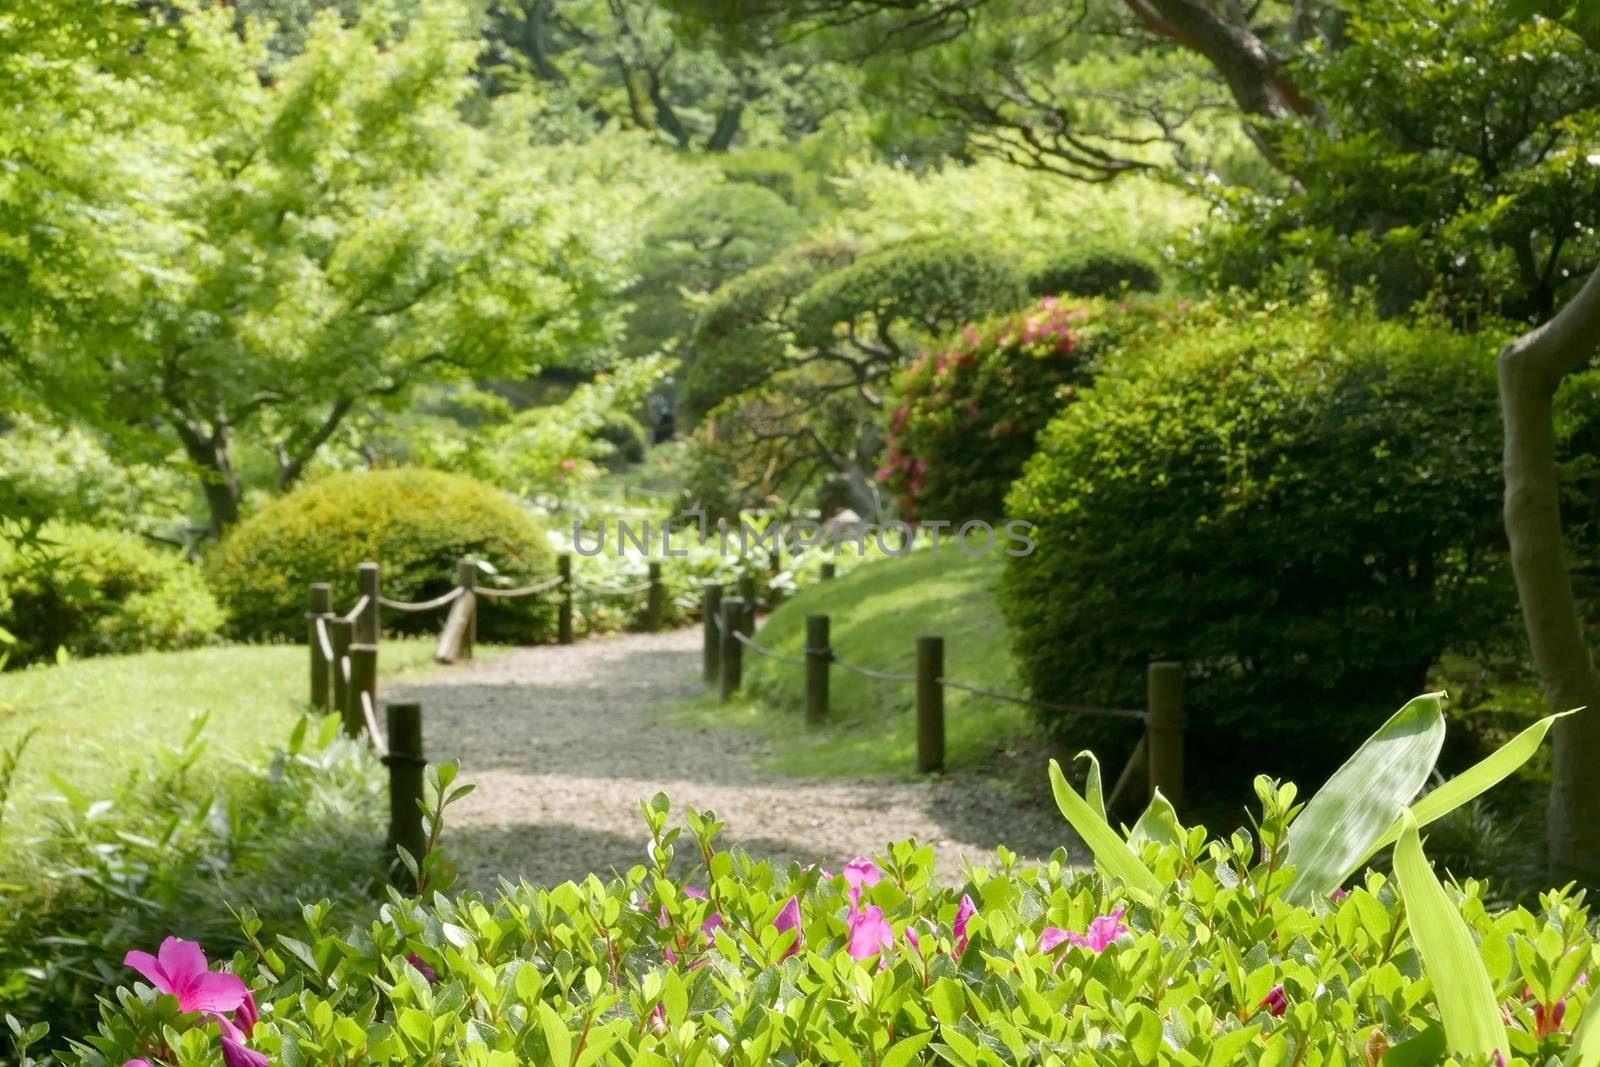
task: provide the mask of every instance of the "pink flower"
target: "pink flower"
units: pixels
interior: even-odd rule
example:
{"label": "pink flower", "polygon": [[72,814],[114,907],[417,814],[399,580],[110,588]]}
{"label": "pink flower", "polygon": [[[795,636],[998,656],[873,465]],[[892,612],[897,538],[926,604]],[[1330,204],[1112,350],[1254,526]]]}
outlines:
{"label": "pink flower", "polygon": [[576,461],[572,459],[565,459],[561,461],[560,466],[563,470],[569,471],[575,469],[576,465]]}
{"label": "pink flower", "polygon": [[691,899],[708,899],[707,892],[691,885],[684,885],[682,891],[684,896]]}
{"label": "pink flower", "polygon": [[714,930],[723,925],[723,921],[719,913],[713,912],[705,919],[700,928],[709,943],[713,938],[713,934]]}
{"label": "pink flower", "polygon": [[653,1029],[658,1033],[664,1033],[667,1027],[663,1002],[658,1002],[652,1012],[650,1021]]}
{"label": "pink flower", "polygon": [[893,471],[887,467],[876,468],[875,475],[876,480],[880,482],[887,482],[891,478]]}
{"label": "pink flower", "polygon": [[244,1042],[244,1034],[223,1016],[214,1016],[218,1024],[225,1067],[269,1067],[270,1060],[263,1054],[247,1047]]}
{"label": "pink flower", "polygon": [[407,955],[407,962],[421,974],[430,985],[438,983],[438,977],[435,971],[414,953]]}
{"label": "pink flower", "polygon": [[1129,929],[1121,920],[1125,909],[1117,909],[1107,914],[1097,917],[1090,922],[1085,934],[1049,927],[1040,933],[1039,951],[1051,951],[1064,942],[1097,954],[1102,952]]}
{"label": "pink flower", "polygon": [[234,974],[210,972],[206,956],[196,943],[169,937],[161,944],[156,957],[142,951],[130,951],[125,955],[124,964],[134,969],[151,983],[158,992],[176,997],[180,1012],[230,1012],[242,1005],[247,992],[244,982]]}
{"label": "pink flower", "polygon": [[782,959],[788,959],[797,953],[803,941],[803,931],[801,927],[801,919],[797,896],[791,896],[774,920],[772,925],[781,933],[793,929],[796,937],[785,953]]}
{"label": "pink flower", "polygon": [[1285,1013],[1288,1007],[1288,999],[1281,983],[1272,988],[1263,999],[1259,1006],[1266,1009],[1272,1017],[1280,1017]]}
{"label": "pink flower", "polygon": [[1334,890],[1330,895],[1330,901],[1336,904],[1341,902],[1347,898],[1348,892],[1341,887]]}
{"label": "pink flower", "polygon": [[848,954],[855,960],[864,960],[892,948],[894,940],[892,928],[885,919],[882,909],[874,904],[853,912],[849,924]]}
{"label": "pink flower", "polygon": [[140,1058],[127,1061],[123,1064],[123,1067],[152,1067],[148,1060]]}
{"label": "pink flower", "polygon": [[243,1001],[234,1013],[233,1022],[247,1037],[251,1035],[255,1026],[259,1020],[259,1013],[251,991],[246,989]]}
{"label": "pink flower", "polygon": [[964,894],[959,903],[952,929],[954,940],[954,955],[958,958],[964,953],[968,940],[967,933],[968,923],[977,913],[977,909],[970,896]]}
{"label": "pink flower", "polygon": [[1559,1000],[1554,1007],[1547,1012],[1542,1003],[1534,1003],[1533,1008],[1535,1023],[1534,1037],[1542,1039],[1560,1031],[1566,1008],[1566,1002],[1564,998]]}
{"label": "pink flower", "polygon": [[852,915],[859,904],[859,900],[863,889],[876,885],[882,878],[882,872],[870,858],[862,856],[854,859],[845,865],[842,874],[850,887],[848,891]]}

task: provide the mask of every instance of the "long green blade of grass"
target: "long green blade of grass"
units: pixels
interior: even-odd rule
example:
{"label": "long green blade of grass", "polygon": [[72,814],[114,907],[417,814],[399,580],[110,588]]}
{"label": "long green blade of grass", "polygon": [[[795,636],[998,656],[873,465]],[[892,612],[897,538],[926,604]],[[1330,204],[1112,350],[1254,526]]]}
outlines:
{"label": "long green blade of grass", "polygon": [[1285,895],[1293,903],[1307,904],[1332,892],[1363,858],[1427,781],[1442,747],[1445,729],[1441,692],[1413,698],[1378,729],[1321,788],[1287,830],[1283,861],[1295,869]]}
{"label": "long green blade of grass", "polygon": [[[1411,809],[1419,826],[1424,826],[1461,807],[1508,777],[1530,759],[1538,749],[1552,724],[1575,711],[1568,711],[1549,716],[1530,726],[1486,758],[1417,800]],[[1401,831],[1401,820],[1397,819],[1352,869],[1361,867],[1374,855],[1399,838]]]}
{"label": "long green blade of grass", "polygon": [[1469,929],[1434,873],[1423,852],[1416,819],[1408,808],[1402,810],[1402,829],[1394,854],[1394,869],[1413,937],[1432,985],[1449,1052],[1464,1058],[1492,1059],[1510,1046],[1490,978]]}
{"label": "long green blade of grass", "polygon": [[1591,997],[1572,1039],[1572,1043],[1564,1063],[1564,1067],[1600,1067],[1600,998]]}
{"label": "long green blade of grass", "polygon": [[1097,866],[1105,876],[1119,879],[1132,888],[1142,890],[1154,897],[1160,896],[1161,884],[1129,846],[1091,805],[1076,793],[1067,782],[1057,762],[1052,759],[1048,766],[1054,798],[1063,815],[1093,853]]}

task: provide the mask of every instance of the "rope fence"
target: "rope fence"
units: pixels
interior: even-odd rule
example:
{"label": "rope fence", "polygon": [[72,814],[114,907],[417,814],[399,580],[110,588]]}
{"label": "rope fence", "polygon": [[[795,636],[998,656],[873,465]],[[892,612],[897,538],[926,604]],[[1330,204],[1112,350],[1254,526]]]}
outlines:
{"label": "rope fence", "polygon": [[973,685],[949,677],[944,670],[944,637],[927,634],[916,639],[916,671],[909,673],[880,670],[839,658],[830,641],[831,622],[827,615],[807,615],[805,643],[801,657],[778,651],[753,639],[753,603],[742,578],[738,596],[725,596],[721,583],[709,582],[702,584],[704,631],[703,669],[705,682],[718,685],[722,701],[729,701],[741,689],[744,650],[805,671],[806,722],[816,725],[828,719],[830,671],[835,666],[880,684],[916,686],[917,770],[925,774],[945,769],[945,692],[951,689],[995,701],[1077,716],[1117,719],[1142,723],[1144,732],[1116,783],[1109,802],[1113,809],[1133,799],[1142,781],[1146,798],[1157,789],[1176,805],[1182,802],[1184,779],[1183,750],[1186,721],[1183,697],[1184,666],[1170,662],[1152,662],[1147,669],[1147,705],[1144,709],[1112,708],[1043,700]]}

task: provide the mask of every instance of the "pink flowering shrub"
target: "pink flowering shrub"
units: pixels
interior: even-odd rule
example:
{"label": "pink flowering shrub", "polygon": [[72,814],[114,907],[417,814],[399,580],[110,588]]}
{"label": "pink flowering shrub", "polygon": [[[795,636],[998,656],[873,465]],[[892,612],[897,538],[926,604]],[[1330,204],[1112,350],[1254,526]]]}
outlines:
{"label": "pink flowering shrub", "polygon": [[884,453],[876,476],[904,518],[959,522],[972,518],[1001,518],[1006,491],[1033,450],[1036,437],[1051,417],[1072,401],[1091,380],[1097,359],[1136,322],[1152,314],[1148,305],[1114,305],[1049,296],[1025,310],[964,327],[948,344],[926,352],[897,376],[885,404],[887,419]]}

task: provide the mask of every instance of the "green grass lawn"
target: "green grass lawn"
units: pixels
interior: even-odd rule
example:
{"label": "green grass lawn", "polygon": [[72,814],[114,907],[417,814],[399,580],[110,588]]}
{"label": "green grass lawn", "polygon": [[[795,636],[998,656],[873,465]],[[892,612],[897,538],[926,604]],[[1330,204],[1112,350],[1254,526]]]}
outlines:
{"label": "green grass lawn", "polygon": [[[8,837],[42,815],[42,799],[53,791],[52,777],[97,796],[108,795],[163,745],[182,741],[191,717],[203,713],[210,715],[204,733],[210,758],[235,759],[254,755],[283,742],[307,703],[308,650],[298,645],[236,645],[177,652],[100,657],[0,674],[0,750],[8,747],[27,730],[36,730],[21,759],[5,813]],[[434,668],[432,639],[385,640],[380,651],[380,676],[385,683],[416,677]],[[479,657],[493,654],[493,649],[478,648]]]}
{"label": "green grass lawn", "polygon": [[[945,637],[947,677],[1007,694],[1024,692],[1013,671],[1007,635],[992,594],[1004,558],[968,558],[946,547],[935,556],[925,548],[905,557],[872,560],[831,581],[811,586],[775,610],[754,636],[759,643],[790,656],[802,655],[807,614],[829,615],[832,644],[839,658],[881,671],[913,673],[916,637],[923,634]],[[800,668],[745,652],[745,696],[725,706],[713,695],[688,703],[678,714],[698,725],[735,726],[756,731],[774,745],[773,767],[800,776],[914,777],[916,744],[913,684],[887,685],[836,667],[831,670],[831,719],[823,728],[808,728],[803,721],[804,683]],[[1030,714],[1022,707],[951,690],[946,697],[947,767],[953,770],[983,762],[1001,743],[1030,733]]]}

